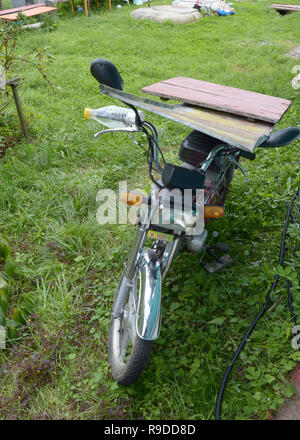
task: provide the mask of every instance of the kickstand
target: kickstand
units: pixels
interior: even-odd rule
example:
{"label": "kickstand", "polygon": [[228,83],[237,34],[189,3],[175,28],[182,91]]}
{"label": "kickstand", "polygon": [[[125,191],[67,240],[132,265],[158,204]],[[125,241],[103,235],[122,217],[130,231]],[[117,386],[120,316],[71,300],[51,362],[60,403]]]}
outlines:
{"label": "kickstand", "polygon": [[220,263],[222,262],[221,258],[216,255],[214,251],[214,248],[212,247],[208,247],[206,250],[206,252],[214,258],[214,260]]}

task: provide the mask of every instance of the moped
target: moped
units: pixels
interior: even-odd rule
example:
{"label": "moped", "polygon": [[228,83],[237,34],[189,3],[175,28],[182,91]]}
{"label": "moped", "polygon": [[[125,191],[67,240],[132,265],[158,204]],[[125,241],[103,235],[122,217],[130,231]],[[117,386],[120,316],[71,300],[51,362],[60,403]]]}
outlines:
{"label": "moped", "polygon": [[[173,261],[181,251],[186,250],[201,254],[209,249],[206,222],[224,215],[224,204],[236,167],[246,175],[239,161],[240,157],[255,160],[255,153],[223,141],[218,138],[194,129],[182,142],[178,153],[183,165],[177,166],[165,162],[158,141],[158,135],[155,127],[144,119],[144,114],[135,107],[139,107],[161,115],[172,109],[163,104],[123,92],[123,81],[115,65],[101,57],[91,62],[91,73],[100,84],[100,92],[120,101],[128,107],[113,106],[95,110],[86,109],[85,117],[89,119],[93,114],[99,122],[108,127],[95,134],[95,137],[108,133],[121,132],[127,133],[137,145],[141,145],[132,137],[132,133],[139,133],[146,137],[148,143],[147,158],[152,186],[149,196],[132,192],[123,193],[120,198],[130,206],[137,205],[136,228],[135,239],[124,266],[117,290],[112,311],[109,335],[109,360],[113,377],[119,384],[128,385],[136,381],[144,369],[150,354],[152,343],[159,337],[161,322],[161,297],[162,283]],[[278,147],[287,145],[300,137],[300,130],[296,127],[291,127],[268,134],[257,142],[256,147]],[[226,266],[226,261],[219,260],[220,267]],[[155,179],[154,173],[158,173],[160,179]]]}

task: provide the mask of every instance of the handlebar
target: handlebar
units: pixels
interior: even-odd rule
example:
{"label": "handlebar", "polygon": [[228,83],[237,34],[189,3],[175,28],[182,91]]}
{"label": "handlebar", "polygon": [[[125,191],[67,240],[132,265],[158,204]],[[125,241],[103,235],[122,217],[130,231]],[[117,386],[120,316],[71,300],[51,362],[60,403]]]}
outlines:
{"label": "handlebar", "polygon": [[[144,113],[139,111],[133,106],[130,105],[130,110],[123,107],[111,106],[95,109],[85,109],[84,114],[85,119],[93,119],[109,128],[100,131],[94,134],[94,138],[98,138],[100,135],[108,133],[123,132],[129,133],[138,132],[143,133],[147,136],[149,148],[148,151],[148,160],[150,160],[151,164],[154,163],[157,171],[162,175],[163,169],[159,163],[159,156],[163,157],[158,145],[158,135],[154,126],[150,123],[144,120]],[[199,168],[201,173],[205,173],[211,164],[215,157],[221,153],[228,155],[229,160],[242,170],[247,182],[247,177],[244,170],[236,159],[240,155],[254,161],[255,153],[245,152],[239,149],[230,147],[228,144],[221,144],[212,149],[206,160],[202,164]],[[123,125],[121,126],[114,126],[118,123]],[[137,113],[139,116],[139,120],[137,123]],[[140,146],[138,142],[136,143]]]}
{"label": "handlebar", "polygon": [[106,129],[100,131],[94,134],[94,138],[96,138],[100,136],[102,134],[113,132],[129,132],[127,133],[134,132],[140,132],[142,131],[139,127],[135,126],[128,126],[130,127],[126,127],[122,128],[123,127],[118,128]]}

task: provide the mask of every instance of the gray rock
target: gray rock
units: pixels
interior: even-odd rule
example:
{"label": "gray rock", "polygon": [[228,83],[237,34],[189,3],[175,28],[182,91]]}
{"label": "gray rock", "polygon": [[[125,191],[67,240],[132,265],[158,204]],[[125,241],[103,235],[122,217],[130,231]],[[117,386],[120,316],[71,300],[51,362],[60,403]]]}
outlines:
{"label": "gray rock", "polygon": [[41,28],[43,24],[42,22],[37,22],[39,23],[34,23],[26,25],[23,25],[22,28],[25,29],[34,29]]}
{"label": "gray rock", "polygon": [[131,17],[138,19],[145,19],[152,20],[157,22],[162,23],[169,20],[175,23],[186,23],[195,21],[201,18],[202,16],[197,10],[192,8],[188,6],[174,6],[160,5],[162,6],[145,7],[137,9],[131,13]]}
{"label": "gray rock", "polygon": [[298,46],[297,46],[291,50],[285,55],[288,56],[292,58],[296,59],[300,58],[300,45]]}

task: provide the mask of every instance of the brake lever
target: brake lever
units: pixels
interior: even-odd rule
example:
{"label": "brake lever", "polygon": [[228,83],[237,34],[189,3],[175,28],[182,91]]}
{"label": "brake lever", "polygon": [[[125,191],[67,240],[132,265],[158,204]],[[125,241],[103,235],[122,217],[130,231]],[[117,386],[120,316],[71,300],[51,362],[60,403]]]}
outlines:
{"label": "brake lever", "polygon": [[100,131],[95,134],[94,133],[94,138],[96,138],[102,134],[113,132],[129,132],[127,133],[134,132],[138,132],[142,131],[138,126],[132,125],[134,126],[115,128],[109,129],[105,129]]}
{"label": "brake lever", "polygon": [[235,158],[230,155],[229,154],[229,159],[234,165],[240,169],[243,174],[245,178],[246,183],[249,183],[249,181],[246,173],[244,169],[241,165]]}

